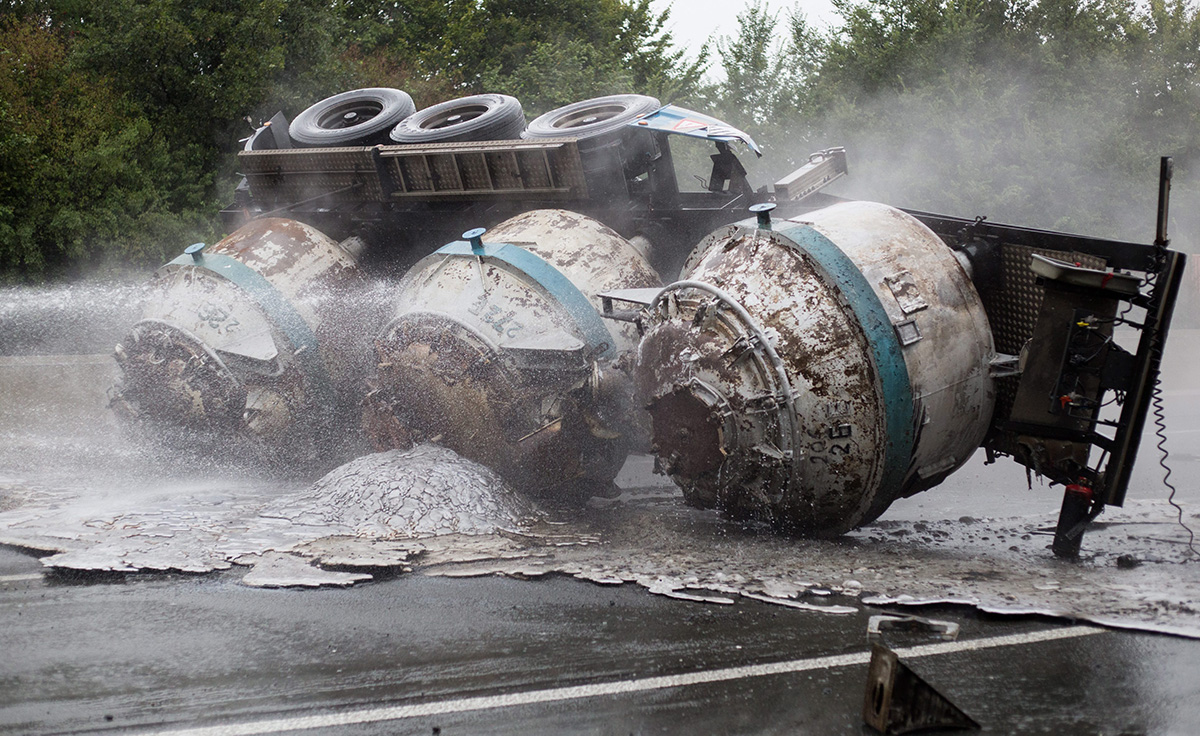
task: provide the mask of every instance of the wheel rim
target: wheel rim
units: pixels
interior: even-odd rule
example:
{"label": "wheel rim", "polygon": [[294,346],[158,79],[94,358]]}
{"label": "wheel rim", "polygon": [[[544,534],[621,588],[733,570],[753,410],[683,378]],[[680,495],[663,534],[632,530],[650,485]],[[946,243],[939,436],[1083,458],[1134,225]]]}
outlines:
{"label": "wheel rim", "polygon": [[490,108],[485,105],[464,105],[455,107],[431,116],[420,123],[419,127],[424,130],[440,129],[455,126],[475,119],[486,113]]}
{"label": "wheel rim", "polygon": [[384,106],[379,102],[367,100],[354,100],[333,106],[318,117],[316,123],[319,128],[326,130],[348,129],[366,123],[380,114]]}
{"label": "wheel rim", "polygon": [[612,104],[610,105],[600,105],[576,112],[564,114],[552,123],[552,127],[558,129],[567,129],[583,127],[610,120],[629,110],[626,105]]}

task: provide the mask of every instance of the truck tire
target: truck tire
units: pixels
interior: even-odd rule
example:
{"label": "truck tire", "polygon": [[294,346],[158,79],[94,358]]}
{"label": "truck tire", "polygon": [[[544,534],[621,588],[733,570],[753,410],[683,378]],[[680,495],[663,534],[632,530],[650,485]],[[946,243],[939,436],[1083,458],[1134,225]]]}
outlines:
{"label": "truck tire", "polygon": [[300,146],[310,147],[355,146],[388,143],[388,133],[395,125],[416,111],[411,96],[401,90],[390,88],[365,88],[341,93],[325,99],[311,106],[299,114],[292,122],[289,130],[292,140]]}
{"label": "truck tire", "polygon": [[268,150],[273,150],[276,148],[274,140],[268,127],[264,126],[259,126],[249,138],[245,139],[243,150],[247,151]]}
{"label": "truck tire", "polygon": [[521,103],[514,97],[497,94],[481,94],[447,101],[425,108],[400,121],[390,132],[390,141],[401,144],[518,139],[525,128],[525,119]]}
{"label": "truck tire", "polygon": [[580,101],[550,111],[530,122],[523,137],[531,139],[552,138],[574,138],[580,142],[607,137],[611,134],[623,132],[628,123],[661,107],[659,100],[648,96],[629,94],[620,94]]}
{"label": "truck tire", "polygon": [[527,139],[575,138],[590,188],[599,193],[618,195],[628,190],[626,182],[646,172],[657,150],[653,137],[629,127],[629,123],[662,107],[658,99],[644,95],[620,94],[580,101],[553,110],[531,121],[523,136]]}

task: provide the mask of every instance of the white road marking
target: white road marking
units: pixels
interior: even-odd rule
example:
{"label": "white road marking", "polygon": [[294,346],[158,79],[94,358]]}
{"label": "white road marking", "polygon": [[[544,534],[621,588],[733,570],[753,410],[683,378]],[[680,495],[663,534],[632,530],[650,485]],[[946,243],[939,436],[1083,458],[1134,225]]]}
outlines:
{"label": "white road marking", "polygon": [[8,575],[0,575],[0,583],[14,582],[34,580],[40,580],[44,577],[43,573],[37,573],[14,574]]}
{"label": "white road marking", "polygon": [[[632,693],[757,677],[866,664],[870,659],[870,652],[856,653],[757,665],[741,666],[681,674],[489,696],[465,698],[419,704],[394,706],[264,720],[247,723],[158,731],[153,736],[254,736],[307,729],[340,727],[405,719]],[[894,650],[904,659],[1068,639],[1101,633],[1105,630],[1084,625],[1036,632],[909,647]]]}

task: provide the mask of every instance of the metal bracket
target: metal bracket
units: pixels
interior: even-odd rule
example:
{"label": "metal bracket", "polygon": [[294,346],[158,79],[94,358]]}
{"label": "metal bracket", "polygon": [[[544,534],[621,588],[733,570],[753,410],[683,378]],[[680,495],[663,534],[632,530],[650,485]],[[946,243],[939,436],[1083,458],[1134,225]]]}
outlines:
{"label": "metal bracket", "polygon": [[989,373],[992,378],[1000,378],[1014,376],[1019,376],[1022,372],[1022,368],[1020,364],[1020,357],[1015,355],[999,354],[993,356],[989,362]]}
{"label": "metal bracket", "polygon": [[[637,288],[616,290],[599,294],[602,305],[602,316],[607,319],[636,323],[645,307],[649,306],[663,289],[660,288]],[[637,305],[637,309],[616,310],[614,302]]]}
{"label": "metal bracket", "polygon": [[905,347],[920,341],[923,337],[915,320],[911,319],[894,324],[894,328],[898,339],[901,345]]}
{"label": "metal bracket", "polygon": [[818,191],[847,173],[846,150],[842,147],[835,147],[811,154],[807,163],[773,184],[777,201],[798,201]]}

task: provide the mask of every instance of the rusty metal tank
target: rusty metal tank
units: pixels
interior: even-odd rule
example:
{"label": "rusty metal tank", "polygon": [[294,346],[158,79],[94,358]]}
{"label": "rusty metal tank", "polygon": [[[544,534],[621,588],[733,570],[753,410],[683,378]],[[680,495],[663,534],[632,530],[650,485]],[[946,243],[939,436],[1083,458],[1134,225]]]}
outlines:
{"label": "rusty metal tank", "polygon": [[357,298],[367,286],[353,252],[308,225],[288,219],[266,218],[252,221],[209,248],[197,243],[159,270],[151,280],[143,317],[116,346],[115,356],[122,373],[110,405],[126,426],[152,439],[166,449],[264,461],[273,465],[304,464],[344,444],[346,416],[352,417],[370,361],[370,339],[380,321],[372,322],[369,300]]}
{"label": "rusty metal tank", "polygon": [[648,308],[632,376],[651,414],[653,445],[660,467],[680,485],[690,505],[719,508],[735,518],[766,520],[786,532],[834,536],[875,518],[895,499],[932,487],[969,458],[987,431],[995,397],[990,365],[995,353],[986,314],[969,276],[948,246],[916,219],[884,204],[847,202],[816,210],[798,219],[770,221],[769,213],[710,233],[691,254],[677,282],[665,288]]}
{"label": "rusty metal tank", "polygon": [[644,254],[611,229],[589,217],[561,210],[536,210],[512,218],[489,230],[476,229],[417,263],[399,283],[393,317],[377,338],[378,374],[364,411],[364,425],[378,449],[406,447],[414,442],[436,441],[497,471],[521,490],[567,494],[608,491],[637,434],[631,383],[621,364],[639,338],[635,326],[601,320],[598,294],[622,285],[662,286]]}

